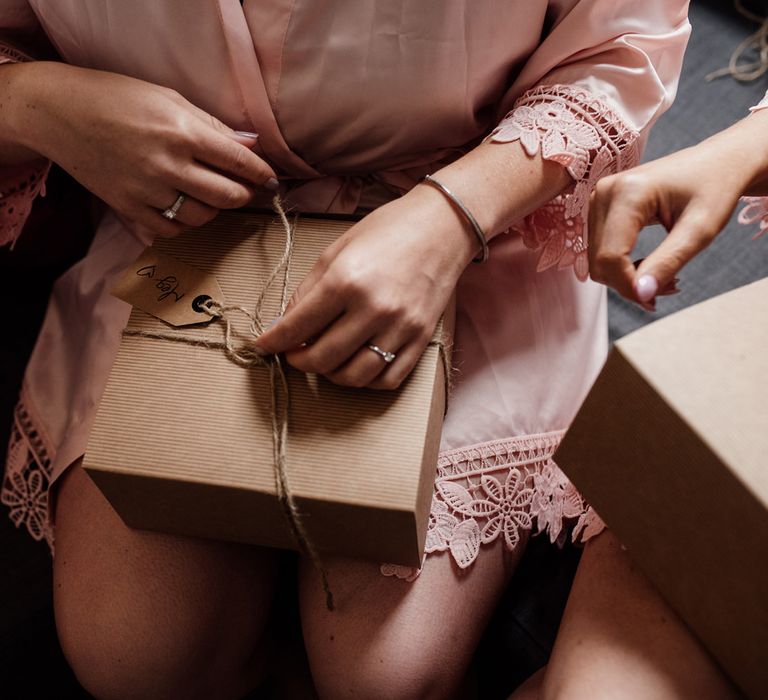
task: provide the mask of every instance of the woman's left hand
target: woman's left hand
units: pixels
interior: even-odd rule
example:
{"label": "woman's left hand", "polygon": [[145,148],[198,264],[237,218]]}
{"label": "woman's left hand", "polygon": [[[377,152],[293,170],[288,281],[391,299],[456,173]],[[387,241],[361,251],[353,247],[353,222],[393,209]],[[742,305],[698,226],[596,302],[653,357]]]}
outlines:
{"label": "woman's left hand", "polygon": [[[255,341],[256,348],[268,353],[285,353],[289,364],[304,372],[321,374],[337,384],[384,389],[396,389],[414,368],[431,338],[440,316],[446,307],[461,273],[476,253],[474,235],[441,194],[425,186],[418,186],[408,194],[379,208],[354,225],[323,253],[295,293],[283,318]],[[391,364],[370,349],[369,344],[396,355]]]}

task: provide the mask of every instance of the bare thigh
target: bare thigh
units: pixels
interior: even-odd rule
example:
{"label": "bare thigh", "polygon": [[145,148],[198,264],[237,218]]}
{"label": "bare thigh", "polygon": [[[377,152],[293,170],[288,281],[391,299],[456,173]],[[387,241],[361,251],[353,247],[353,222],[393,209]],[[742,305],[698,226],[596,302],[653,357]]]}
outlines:
{"label": "bare thigh", "polygon": [[263,663],[260,645],[272,598],[276,561],[274,553],[264,549],[164,535],[127,528],[78,464],[68,470],[58,488],[55,526],[54,603],[57,626],[63,650],[81,683],[98,698],[193,697],[224,698],[240,696],[257,682]]}
{"label": "bare thigh", "polygon": [[698,641],[645,577],[634,566],[614,535],[606,531],[587,544],[581,560],[550,661],[544,676],[541,697],[574,700],[668,700],[723,700],[740,696]]}
{"label": "bare thigh", "polygon": [[337,609],[329,613],[318,576],[309,564],[304,563],[300,581],[302,624],[313,676],[320,698],[410,699],[452,697],[462,680],[484,629],[524,550],[524,540],[512,554],[499,541],[481,551],[475,563],[465,572],[458,571],[447,553],[429,555],[419,576],[413,583],[382,576],[375,564],[338,560],[326,562]]}

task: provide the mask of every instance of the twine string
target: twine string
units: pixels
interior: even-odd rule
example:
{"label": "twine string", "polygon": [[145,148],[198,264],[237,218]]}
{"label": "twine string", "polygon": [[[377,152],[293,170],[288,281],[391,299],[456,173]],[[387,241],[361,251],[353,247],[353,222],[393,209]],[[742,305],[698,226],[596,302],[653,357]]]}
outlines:
{"label": "twine string", "polygon": [[[724,76],[731,76],[738,81],[743,82],[753,81],[768,72],[768,18],[760,16],[752,12],[744,6],[741,0],[734,0],[735,10],[749,20],[761,25],[756,31],[741,42],[732,53],[727,67],[714,71],[706,76],[706,80],[709,82]],[[757,60],[745,60],[748,53],[757,53]]]}

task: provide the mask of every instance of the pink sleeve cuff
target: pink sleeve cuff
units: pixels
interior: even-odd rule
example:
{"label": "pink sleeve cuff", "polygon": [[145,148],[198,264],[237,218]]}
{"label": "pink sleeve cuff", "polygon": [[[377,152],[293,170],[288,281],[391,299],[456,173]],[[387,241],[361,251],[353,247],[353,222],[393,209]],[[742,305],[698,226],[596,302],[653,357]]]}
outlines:
{"label": "pink sleeve cuff", "polygon": [[764,235],[768,230],[768,197],[743,197],[742,200],[746,205],[740,212],[738,216],[738,222],[747,225],[758,224],[759,228],[752,238],[756,239]]}
{"label": "pink sleeve cuff", "polygon": [[514,225],[512,230],[521,234],[527,247],[540,251],[538,270],[572,267],[580,281],[588,278],[587,238],[586,221],[590,194],[601,177],[635,166],[639,161],[638,133],[632,129],[599,97],[581,88],[565,85],[538,86],[525,93],[489,137],[494,142],[519,141],[531,157],[541,152],[542,158],[562,164],[574,179],[574,185],[567,191]]}
{"label": "pink sleeve cuff", "polygon": [[767,91],[762,100],[756,105],[750,108],[750,112],[758,111],[764,109],[768,107],[768,93]]}
{"label": "pink sleeve cuff", "polygon": [[20,234],[30,214],[34,200],[38,195],[45,196],[45,183],[50,167],[50,161],[44,161],[38,160],[33,163],[3,168],[0,172],[0,246],[13,244]]}
{"label": "pink sleeve cuff", "polygon": [[[35,198],[39,195],[45,196],[45,183],[50,167],[50,161],[38,160],[34,162],[11,166],[0,167],[0,246],[13,244],[20,234],[29,215]],[[29,56],[9,45],[0,43],[0,64],[23,62],[33,60]]]}

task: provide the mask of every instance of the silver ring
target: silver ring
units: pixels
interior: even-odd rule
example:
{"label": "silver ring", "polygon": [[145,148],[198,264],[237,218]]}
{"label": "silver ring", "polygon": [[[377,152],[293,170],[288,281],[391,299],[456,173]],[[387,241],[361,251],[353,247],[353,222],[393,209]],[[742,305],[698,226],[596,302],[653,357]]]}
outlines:
{"label": "silver ring", "polygon": [[171,207],[162,212],[162,216],[170,221],[172,221],[177,217],[178,213],[186,198],[186,195],[181,192]]}
{"label": "silver ring", "polygon": [[368,344],[366,347],[370,350],[374,352],[382,358],[387,364],[391,364],[396,358],[396,354],[391,352],[386,351],[382,349],[376,345],[372,344]]}

